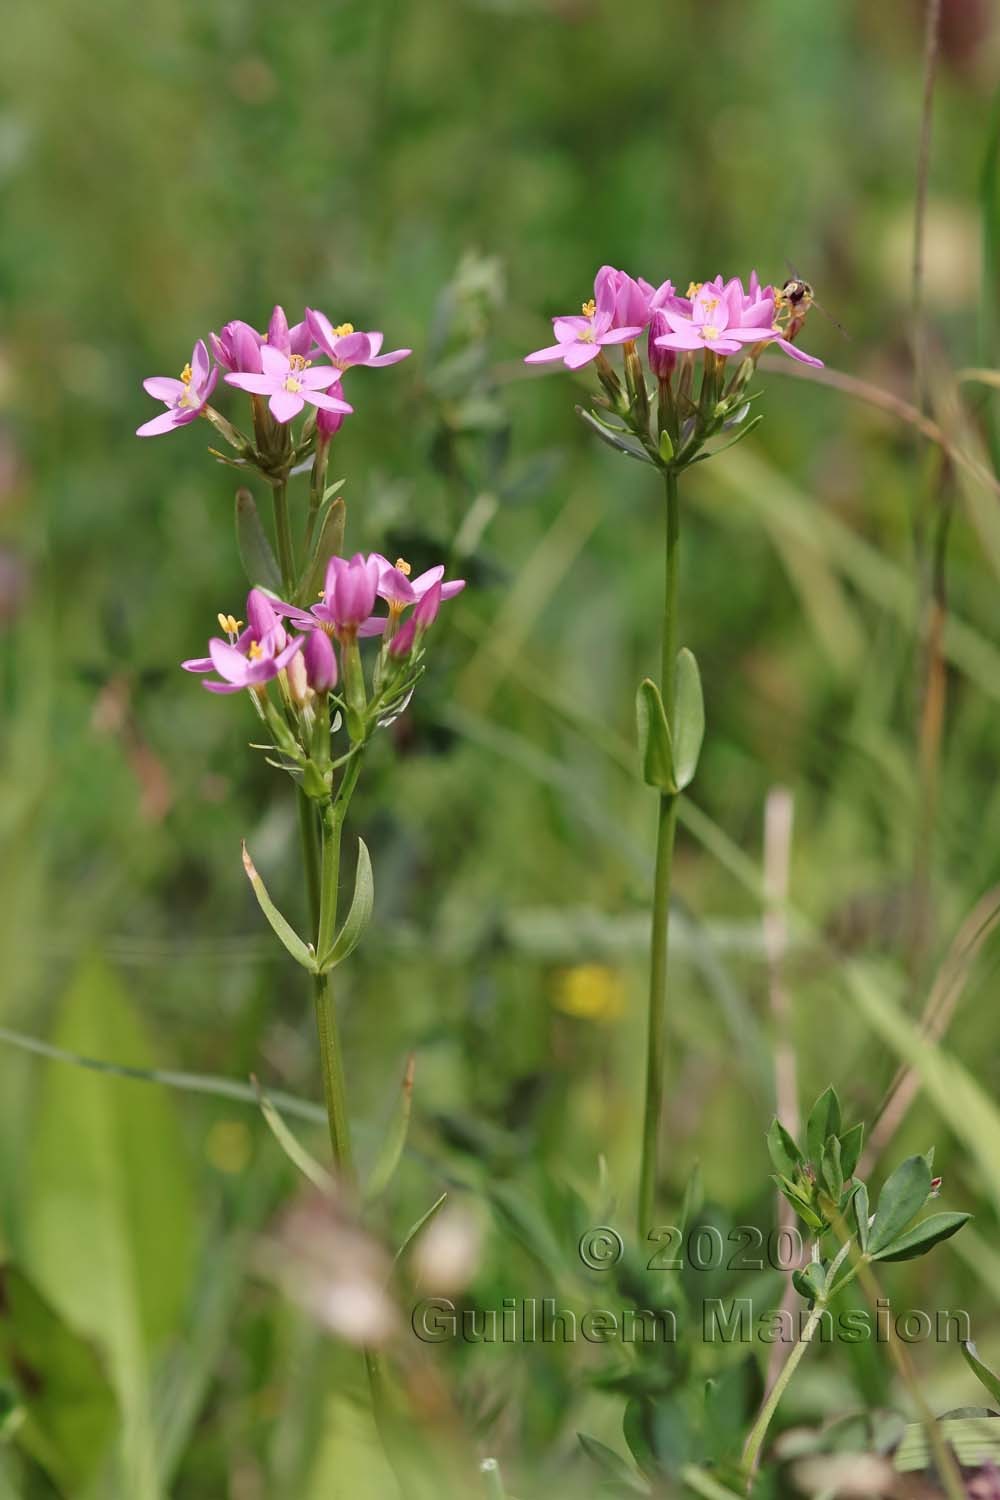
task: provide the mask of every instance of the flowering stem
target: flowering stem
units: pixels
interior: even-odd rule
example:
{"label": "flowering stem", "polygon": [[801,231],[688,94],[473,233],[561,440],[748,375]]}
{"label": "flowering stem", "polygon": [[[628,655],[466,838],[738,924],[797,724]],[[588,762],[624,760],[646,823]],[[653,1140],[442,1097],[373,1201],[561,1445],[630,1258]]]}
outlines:
{"label": "flowering stem", "polygon": [[[658,1176],[659,1134],[664,1088],[665,1038],[670,890],[677,811],[677,794],[665,791],[659,795],[657,815],[657,838],[653,900],[647,1038],[647,1065],[638,1208],[639,1239],[644,1239],[653,1227]],[[662,633],[661,694],[669,726],[673,722],[677,623],[677,573],[679,522],[676,473],[672,470],[665,471],[666,516],[664,606]]]}
{"label": "flowering stem", "polygon": [[320,506],[325,488],[329,451],[329,439],[317,433],[315,452],[311,477],[309,502],[305,538],[305,549],[307,557],[309,556]]}
{"label": "flowering stem", "polygon": [[296,582],[293,541],[291,533],[287,493],[287,480],[282,480],[275,483],[273,488],[276,541],[283,588],[287,596],[291,597],[295,590]]}

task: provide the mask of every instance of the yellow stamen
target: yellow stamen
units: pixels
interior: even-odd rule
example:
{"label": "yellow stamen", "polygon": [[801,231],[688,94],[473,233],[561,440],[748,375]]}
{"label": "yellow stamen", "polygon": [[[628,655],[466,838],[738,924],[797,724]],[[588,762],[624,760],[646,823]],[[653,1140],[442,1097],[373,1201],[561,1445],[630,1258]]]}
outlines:
{"label": "yellow stamen", "polygon": [[301,389],[301,385],[299,381],[289,374],[283,383],[283,388],[290,393],[298,393]]}
{"label": "yellow stamen", "polygon": [[404,559],[400,557],[395,561],[395,568],[406,577],[410,577],[412,570],[411,565]]}
{"label": "yellow stamen", "polygon": [[181,372],[179,378],[185,385],[189,385],[193,378],[193,371],[190,363],[187,363]]}
{"label": "yellow stamen", "polygon": [[310,367],[311,361],[307,360],[304,356],[297,354],[292,354],[289,358],[290,368],[294,370],[303,370]]}
{"label": "yellow stamen", "polygon": [[702,325],[702,332],[705,338],[709,340],[716,340],[720,335],[720,329],[713,325]]}
{"label": "yellow stamen", "polygon": [[690,282],[685,296],[690,299],[696,296],[701,289],[702,283]]}
{"label": "yellow stamen", "polygon": [[705,299],[702,304],[704,311],[710,313],[719,305],[719,298]]}
{"label": "yellow stamen", "polygon": [[248,659],[252,661],[260,659],[263,655],[261,647],[258,642],[251,642],[247,653]]}
{"label": "yellow stamen", "polygon": [[594,299],[590,299],[582,304],[582,311],[583,315],[589,318],[595,317],[596,309],[596,305]]}
{"label": "yellow stamen", "polygon": [[355,329],[353,324],[349,322],[345,322],[335,327],[334,332],[335,336],[339,338],[347,336],[354,333]]}
{"label": "yellow stamen", "polygon": [[225,614],[220,612],[217,617],[221,628],[224,632],[230,635],[238,635],[244,622],[236,619],[232,614]]}

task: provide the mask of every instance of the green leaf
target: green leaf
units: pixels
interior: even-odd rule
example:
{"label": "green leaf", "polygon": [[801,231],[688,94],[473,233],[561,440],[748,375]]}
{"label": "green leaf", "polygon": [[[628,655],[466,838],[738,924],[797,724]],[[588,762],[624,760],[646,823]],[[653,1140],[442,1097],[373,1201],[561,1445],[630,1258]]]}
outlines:
{"label": "green leaf", "polygon": [[81,1494],[105,1460],[117,1421],[117,1402],[94,1346],[70,1328],[20,1271],[7,1265],[0,1269],[0,1367],[19,1416],[14,1428],[17,1443],[41,1465],[65,1495]]}
{"label": "green leaf", "polygon": [[[346,520],[345,500],[338,496],[328,507],[298,593],[298,603],[307,608],[324,589],[326,569],[331,557],[342,555]],[[342,481],[332,488],[338,488]]]}
{"label": "green leaf", "polygon": [[260,586],[280,596],[282,588],[282,579],[271,545],[262,526],[253,495],[247,488],[241,488],[236,492],[235,509],[236,537],[239,555],[248,579],[253,586]]}
{"label": "green leaf", "polygon": [[651,679],[645,678],[637,690],[636,707],[639,745],[643,779],[649,785],[670,793],[676,793],[678,789],[674,774],[671,735],[659,689]]}
{"label": "green leaf", "polygon": [[826,1141],[823,1151],[821,1165],[821,1174],[828,1191],[835,1202],[839,1202],[844,1186],[844,1176],[841,1164],[841,1149],[839,1137],[832,1135]]}
{"label": "green leaf", "polygon": [[705,723],[703,695],[699,671],[694,655],[688,648],[682,648],[678,653],[676,661],[675,696],[672,733],[674,769],[677,788],[681,791],[691,783],[696,771],[704,735]]}
{"label": "green leaf", "polygon": [[808,1158],[818,1170],[820,1165],[825,1144],[830,1135],[839,1136],[841,1129],[841,1110],[839,1098],[836,1091],[831,1085],[820,1095],[809,1114],[806,1131]]}
{"label": "green leaf", "polygon": [[325,1195],[332,1197],[336,1192],[336,1184],[333,1178],[301,1144],[283,1120],[274,1104],[264,1092],[254,1077],[253,1082],[263,1116],[279,1145],[296,1168]]}
{"label": "green leaf", "polygon": [[411,1053],[408,1057],[389,1128],[382,1146],[365,1186],[364,1197],[366,1202],[371,1202],[380,1196],[390,1184],[403,1154],[408,1133],[412,1107],[415,1054]]}
{"label": "green leaf", "polygon": [[313,973],[320,972],[313,949],[301,939],[271,900],[264,884],[243,841],[242,848],[242,857],[245,870],[261,909],[275,933],[291,956],[306,969]]}
{"label": "green leaf", "polygon": [[882,1188],[870,1234],[869,1251],[874,1256],[898,1238],[926,1202],[931,1190],[931,1174],[925,1156],[914,1155],[908,1158],[893,1172]]}
{"label": "green leaf", "polygon": [[370,920],[374,902],[374,887],[372,867],[369,852],[363,840],[359,839],[359,848],[353,898],[345,921],[331,948],[318,965],[318,972],[324,973],[341,962],[353,952]]}
{"label": "green leaf", "polygon": [[842,1173],[845,1180],[852,1176],[860,1156],[864,1133],[864,1123],[860,1122],[840,1135],[840,1156]]}
{"label": "green leaf", "polygon": [[646,1495],[650,1493],[649,1488],[619,1454],[598,1440],[582,1432],[577,1432],[577,1437],[584,1452],[606,1477],[634,1493]]}
{"label": "green leaf", "polygon": [[[194,1177],[170,1093],[103,1073],[48,1067],[41,1073],[33,1147],[24,1180],[30,1187],[25,1210],[24,1241],[33,1279],[58,1312],[105,1351],[124,1420],[121,1491],[134,1500],[159,1500],[158,1435],[152,1411],[150,1372],[153,1358],[182,1325],[193,1265],[195,1229],[191,1184]],[[60,1011],[52,1041],[63,1049],[143,1069],[151,1066],[151,1052],[133,1006],[113,973],[97,959],[82,966]]]}
{"label": "green leaf", "polygon": [[941,1212],[928,1217],[881,1249],[872,1253],[873,1261],[901,1261],[916,1258],[926,1253],[935,1245],[951,1237],[972,1217],[968,1212]]}
{"label": "green leaf", "polygon": [[779,1174],[775,1174],[772,1178],[783,1195],[807,1225],[814,1230],[819,1230],[824,1227],[822,1218],[815,1212],[810,1204],[798,1191],[792,1183]]}
{"label": "green leaf", "polygon": [[394,1258],[394,1264],[399,1262],[422,1231],[445,1205],[448,1200],[448,1194],[445,1190],[438,1198],[410,1227],[404,1236]]}
{"label": "green leaf", "polygon": [[858,1186],[854,1200],[854,1210],[857,1227],[857,1234],[860,1247],[863,1253],[868,1250],[869,1242],[869,1224],[870,1210],[867,1186],[862,1181]]}
{"label": "green leaf", "polygon": [[639,443],[625,436],[619,436],[592,413],[577,405],[576,410],[578,414],[600,439],[616,451],[646,463],[654,462]]}
{"label": "green leaf", "polygon": [[1000,1405],[1000,1377],[980,1358],[976,1345],[971,1341],[963,1341],[961,1345],[963,1355],[973,1372],[987,1391],[996,1402]]}
{"label": "green leaf", "polygon": [[660,456],[664,463],[669,464],[673,459],[675,450],[674,445],[669,432],[663,429],[659,436],[658,449]]}
{"label": "green leaf", "polygon": [[768,1129],[766,1140],[769,1155],[776,1172],[793,1182],[803,1162],[803,1156],[796,1143],[776,1116]]}

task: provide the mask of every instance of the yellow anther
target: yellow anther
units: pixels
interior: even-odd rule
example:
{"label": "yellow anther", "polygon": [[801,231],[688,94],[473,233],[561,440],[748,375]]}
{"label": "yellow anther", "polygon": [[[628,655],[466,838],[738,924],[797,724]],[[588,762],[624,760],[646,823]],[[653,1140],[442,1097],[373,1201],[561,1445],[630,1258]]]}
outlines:
{"label": "yellow anther", "polygon": [[695,297],[701,289],[703,284],[691,281],[685,294],[688,299]]}
{"label": "yellow anther", "polygon": [[260,659],[263,655],[261,647],[259,643],[255,641],[250,643],[247,654],[249,660],[254,661]]}
{"label": "yellow anther", "polygon": [[594,299],[590,299],[582,304],[582,314],[589,318],[595,317],[596,309],[596,305]]}
{"label": "yellow anther", "polygon": [[702,325],[702,332],[705,338],[709,340],[716,340],[720,335],[720,329],[713,325]]}
{"label": "yellow anther", "polygon": [[236,619],[232,614],[225,614],[220,612],[217,617],[222,630],[229,635],[233,636],[238,635],[244,622]]}
{"label": "yellow anther", "polygon": [[190,363],[187,363],[181,372],[179,378],[185,385],[189,385],[193,378],[193,371]]}
{"label": "yellow anther", "polygon": [[705,299],[702,304],[702,307],[705,312],[712,312],[719,304],[719,298],[713,298],[711,299]]}
{"label": "yellow anther", "polygon": [[335,336],[339,338],[347,336],[354,333],[355,329],[353,324],[349,322],[345,322],[335,327],[334,332]]}
{"label": "yellow anther", "polygon": [[400,557],[395,561],[395,568],[406,577],[410,577],[412,570],[411,565],[404,559]]}
{"label": "yellow anther", "polygon": [[298,393],[301,389],[301,385],[299,381],[290,375],[284,380],[283,389],[293,394]]}
{"label": "yellow anther", "polygon": [[303,370],[310,367],[311,361],[307,360],[304,356],[297,354],[292,354],[289,358],[290,368],[294,370]]}

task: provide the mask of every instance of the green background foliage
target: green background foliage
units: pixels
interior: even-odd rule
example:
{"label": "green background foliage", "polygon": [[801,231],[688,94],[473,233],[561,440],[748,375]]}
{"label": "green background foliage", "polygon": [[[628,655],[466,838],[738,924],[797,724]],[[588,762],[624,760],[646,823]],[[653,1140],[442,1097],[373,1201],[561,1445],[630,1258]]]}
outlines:
{"label": "green background foliage", "polygon": [[[350,546],[458,566],[473,586],[442,617],[418,703],[372,756],[350,823],[373,850],[374,925],[338,978],[359,1154],[374,1161],[408,1052],[417,1053],[411,1146],[376,1223],[394,1244],[442,1190],[487,1203],[473,1302],[562,1294],[579,1274],[575,1239],[601,1203],[597,1158],[607,1158],[607,1213],[625,1232],[635,1187],[652,810],[633,752],[635,684],[656,669],[662,507],[652,474],[597,445],[572,412],[587,379],[526,371],[520,356],[548,341],[548,316],[576,308],[604,260],[655,280],[800,269],[851,339],[814,313],[802,341],[834,367],[912,400],[909,269],[921,86],[919,5],[669,0],[303,0],[293,8],[226,0],[153,7],[45,0],[4,17],[0,250],[0,1027],[115,1064],[207,1074],[318,1100],[318,1071],[304,977],[272,941],[239,866],[243,837],[283,911],[302,914],[291,792],[245,744],[255,727],[242,700],[213,701],[176,667],[242,599],[230,472],[207,459],[201,425],[146,444],[131,434],[152,412],[141,377],[177,371],[208,328],[311,304],[416,352],[395,369],[349,376],[357,411],[334,442],[330,476],[345,476]],[[968,1307],[983,1358],[998,1361],[996,942],[987,941],[969,966],[943,1046],[921,1044],[912,1027],[959,925],[1000,879],[998,528],[996,486],[945,465],[904,420],[780,368],[759,375],[765,421],[747,445],[684,478],[681,637],[700,661],[708,730],[678,843],[664,1202],[675,1220],[695,1160],[719,1224],[774,1223],[764,1137],[774,1105],[759,886],[764,798],[779,783],[796,799],[788,989],[803,1102],[833,1079],[852,1121],[872,1114],[902,1056],[927,1084],[874,1176],[935,1141],[949,1208],[975,1211],[975,1228],[927,1260],[887,1270],[898,1306]],[[0,1449],[0,1495],[276,1496],[366,1493],[378,1485],[357,1354],[327,1341],[262,1271],[258,1246],[300,1187],[253,1102],[84,1071],[4,1044],[0,1054],[0,1245],[34,1285],[66,1388],[95,1362],[91,1404],[77,1426],[34,1413],[61,1456],[46,1468],[28,1442]],[[925,300],[933,335],[930,411],[988,469],[995,394],[966,384],[958,410],[951,370],[997,363],[996,21],[980,0],[947,0],[928,202]],[[495,1452],[522,1497],[593,1483],[578,1426],[622,1453],[620,1395],[593,1388],[594,1349],[460,1346],[431,1352],[455,1387],[478,1453]],[[944,716],[923,915],[912,904],[928,803],[917,754],[921,519],[949,506]],[[811,1421],[859,1405],[907,1404],[879,1350],[824,1349],[798,1378],[787,1416]],[[980,1399],[956,1345],[913,1351],[936,1410]],[[293,1121],[319,1156],[323,1124]]]}

